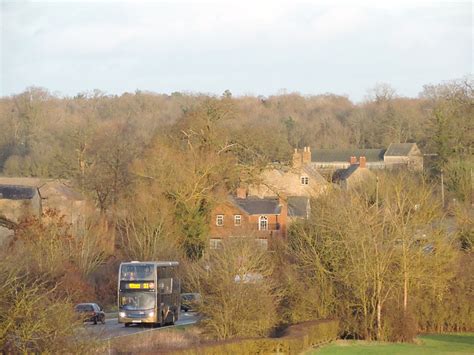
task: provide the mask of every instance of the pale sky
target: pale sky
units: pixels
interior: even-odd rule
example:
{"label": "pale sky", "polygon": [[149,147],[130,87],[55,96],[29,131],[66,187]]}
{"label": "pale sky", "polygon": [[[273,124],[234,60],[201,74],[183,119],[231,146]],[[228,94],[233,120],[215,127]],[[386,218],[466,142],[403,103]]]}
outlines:
{"label": "pale sky", "polygon": [[18,93],[30,86],[40,86],[60,95],[71,96],[81,92],[99,89],[111,94],[144,90],[160,93],[170,93],[176,91],[209,93],[219,95],[228,89],[235,95],[271,95],[283,90],[309,95],[315,95],[329,92],[347,96],[354,101],[360,101],[377,82],[390,83],[401,96],[417,96],[424,84],[436,83],[471,75],[473,67],[473,5],[471,1],[351,1],[179,1],[43,1],[1,0],[0,32],[1,58],[0,97]]}

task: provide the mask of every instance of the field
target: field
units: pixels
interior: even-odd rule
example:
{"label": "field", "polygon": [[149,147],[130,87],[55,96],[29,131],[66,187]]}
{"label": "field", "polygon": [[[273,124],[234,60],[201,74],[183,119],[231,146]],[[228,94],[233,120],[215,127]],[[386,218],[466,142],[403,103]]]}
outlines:
{"label": "field", "polygon": [[414,344],[401,344],[374,342],[370,343],[363,341],[339,341],[335,343],[307,353],[320,355],[327,354],[370,354],[423,354],[474,354],[474,333],[458,334],[447,334],[425,335],[419,336]]}

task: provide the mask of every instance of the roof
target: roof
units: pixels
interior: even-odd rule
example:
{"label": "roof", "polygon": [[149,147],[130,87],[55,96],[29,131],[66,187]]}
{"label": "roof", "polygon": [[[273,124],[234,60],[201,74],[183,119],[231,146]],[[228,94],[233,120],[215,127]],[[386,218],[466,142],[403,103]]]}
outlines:
{"label": "roof", "polygon": [[409,155],[410,152],[415,145],[416,147],[416,143],[391,143],[388,148],[385,154],[387,156],[405,156]]}
{"label": "roof", "polygon": [[59,196],[65,199],[70,200],[84,200],[84,197],[78,192],[73,189],[62,182],[58,181],[52,181],[46,183],[39,188],[41,196],[46,198],[51,197],[54,195]]}
{"label": "roof", "polygon": [[353,164],[348,167],[349,168],[343,169],[339,169],[334,172],[332,180],[335,182],[348,179],[359,167],[359,164]]}
{"label": "roof", "polygon": [[38,192],[36,188],[32,187],[13,185],[0,185],[0,199],[21,200],[25,200],[32,199]]}
{"label": "roof", "polygon": [[287,198],[288,208],[288,216],[292,217],[296,217],[307,218],[309,211],[309,198],[305,196],[291,196]]}
{"label": "roof", "polygon": [[230,198],[232,203],[245,212],[250,215],[258,215],[262,214],[279,215],[281,212],[281,207],[278,198],[260,198],[251,196],[243,199],[231,196]]}
{"label": "roof", "polygon": [[312,162],[349,162],[352,155],[358,158],[365,155],[367,162],[378,162],[383,160],[385,149],[342,149],[344,150],[336,149],[314,149],[312,152]]}
{"label": "roof", "polygon": [[307,164],[308,165],[303,166],[302,171],[309,175],[308,176],[312,178],[319,183],[325,185],[328,183],[326,179],[317,171],[317,169],[312,166]]}
{"label": "roof", "polygon": [[34,188],[39,190],[40,194],[42,198],[48,198],[57,195],[69,200],[84,200],[84,198],[81,194],[70,187],[71,183],[66,180],[44,179],[40,178],[20,177],[8,177],[0,176],[0,185],[11,185]]}

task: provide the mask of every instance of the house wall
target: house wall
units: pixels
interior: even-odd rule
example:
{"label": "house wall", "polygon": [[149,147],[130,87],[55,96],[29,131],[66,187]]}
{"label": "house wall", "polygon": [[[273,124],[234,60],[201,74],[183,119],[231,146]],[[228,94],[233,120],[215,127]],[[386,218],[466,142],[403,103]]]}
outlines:
{"label": "house wall", "polygon": [[[262,177],[263,183],[261,184],[249,186],[248,191],[248,196],[257,196],[261,198],[276,196],[281,194],[288,196],[301,196],[316,197],[322,193],[327,188],[326,184],[322,184],[310,175],[308,175],[303,172],[299,172],[297,168],[286,172],[282,174],[272,170],[262,173]],[[306,176],[309,178],[307,186],[301,183],[301,176]]]}
{"label": "house wall", "polygon": [[[260,215],[248,215],[245,212],[229,203],[225,203],[214,208],[211,214],[210,229],[210,238],[215,239],[223,239],[231,237],[251,237],[257,239],[267,239],[269,246],[272,244],[272,239],[285,237],[286,233],[286,220],[287,214],[286,205],[282,209],[282,215],[275,215],[265,214],[268,220],[268,230],[259,231],[258,224]],[[223,226],[216,226],[217,215],[224,215],[224,222]],[[234,223],[234,215],[241,215],[241,225],[237,227]]]}
{"label": "house wall", "polygon": [[408,156],[385,156],[384,159],[385,164],[388,169],[404,168],[408,168],[414,171],[423,171],[423,156],[410,155]]}
{"label": "house wall", "polygon": [[352,189],[362,185],[362,184],[366,184],[375,183],[376,176],[368,169],[366,168],[359,168],[351,174],[345,181],[344,188],[347,189]]}
{"label": "house wall", "polygon": [[[340,169],[346,169],[350,166],[350,162],[312,162],[311,165],[314,168],[318,169],[321,173],[325,173]],[[385,169],[386,165],[384,161],[379,161],[375,162],[367,162],[366,164],[368,169],[374,170]]]}
{"label": "house wall", "polygon": [[13,200],[4,198],[0,200],[0,215],[13,222],[18,222],[22,219],[29,216],[41,216],[41,200],[39,194],[36,192],[32,199],[22,200]]}

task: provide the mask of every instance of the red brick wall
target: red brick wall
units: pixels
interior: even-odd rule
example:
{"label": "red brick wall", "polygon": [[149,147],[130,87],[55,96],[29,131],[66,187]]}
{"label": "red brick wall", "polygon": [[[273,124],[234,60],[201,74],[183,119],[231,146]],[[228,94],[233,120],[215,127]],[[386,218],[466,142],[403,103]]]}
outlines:
{"label": "red brick wall", "polygon": [[[226,238],[232,236],[243,236],[258,238],[263,238],[284,237],[286,230],[286,217],[287,213],[286,204],[282,211],[285,215],[266,215],[268,222],[268,230],[264,231],[258,231],[258,224],[260,215],[247,215],[245,212],[229,203],[225,203],[214,208],[211,215],[210,228],[210,238]],[[216,226],[217,215],[224,215],[224,222],[223,226]],[[234,215],[241,215],[241,226],[235,226],[234,221]],[[279,229],[277,230],[277,224],[279,224]]]}

